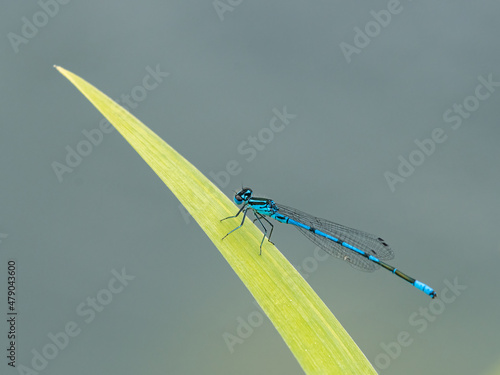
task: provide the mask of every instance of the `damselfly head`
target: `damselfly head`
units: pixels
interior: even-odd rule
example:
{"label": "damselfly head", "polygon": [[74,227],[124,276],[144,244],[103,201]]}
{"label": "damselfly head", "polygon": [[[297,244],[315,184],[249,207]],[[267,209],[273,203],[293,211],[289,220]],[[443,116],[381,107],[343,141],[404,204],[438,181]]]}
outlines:
{"label": "damselfly head", "polygon": [[252,194],[252,190],[249,188],[242,188],[242,190],[235,194],[234,201],[238,205],[248,201],[251,198]]}

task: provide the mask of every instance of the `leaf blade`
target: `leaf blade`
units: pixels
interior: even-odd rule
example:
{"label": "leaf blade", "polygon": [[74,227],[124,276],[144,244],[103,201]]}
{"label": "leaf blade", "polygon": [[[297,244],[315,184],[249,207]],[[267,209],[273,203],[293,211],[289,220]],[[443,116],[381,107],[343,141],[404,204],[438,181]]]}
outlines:
{"label": "leaf blade", "polygon": [[220,223],[219,219],[236,214],[236,210],[234,205],[214,184],[183,157],[135,117],[89,83],[67,70],[56,66],[59,72],[77,87],[82,93],[113,125],[164,182],[199,224],[258,302],[307,374],[376,374],[374,369],[354,342],[323,302],[287,260],[271,243],[265,242],[262,257],[258,251],[263,234],[248,220],[240,230],[234,232],[223,241],[221,239],[227,232],[240,224],[230,220]]}

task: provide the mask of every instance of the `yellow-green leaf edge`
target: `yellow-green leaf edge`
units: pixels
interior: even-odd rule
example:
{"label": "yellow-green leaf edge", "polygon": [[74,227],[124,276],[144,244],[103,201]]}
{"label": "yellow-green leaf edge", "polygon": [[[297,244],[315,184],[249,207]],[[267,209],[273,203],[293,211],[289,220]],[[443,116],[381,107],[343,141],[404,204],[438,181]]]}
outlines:
{"label": "yellow-green leaf edge", "polygon": [[64,68],[55,66],[107,119],[122,135],[163,181],[197,222],[239,277],[265,312],[288,346],[306,374],[376,374],[375,370],[349,335],[319,297],[283,255],[269,242],[264,243],[262,257],[258,251],[263,234],[248,219],[242,228],[232,234],[223,241],[221,239],[227,232],[239,224],[239,220],[228,220],[221,223],[219,219],[235,214],[238,208],[203,174],[151,130],[126,110],[86,81]]}

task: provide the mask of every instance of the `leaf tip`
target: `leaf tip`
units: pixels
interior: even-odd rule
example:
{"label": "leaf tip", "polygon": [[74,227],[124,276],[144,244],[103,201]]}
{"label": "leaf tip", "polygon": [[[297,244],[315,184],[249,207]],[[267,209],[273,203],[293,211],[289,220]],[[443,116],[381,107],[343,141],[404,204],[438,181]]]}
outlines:
{"label": "leaf tip", "polygon": [[66,76],[66,74],[68,71],[60,66],[54,64],[53,67],[59,71],[59,73],[64,74],[62,75]]}

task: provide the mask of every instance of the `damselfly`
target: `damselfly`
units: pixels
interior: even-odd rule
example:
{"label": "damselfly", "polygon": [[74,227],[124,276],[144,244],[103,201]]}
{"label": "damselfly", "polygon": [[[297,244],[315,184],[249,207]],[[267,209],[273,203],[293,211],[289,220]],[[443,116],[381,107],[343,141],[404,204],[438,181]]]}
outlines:
{"label": "damselfly", "polygon": [[[253,197],[251,188],[244,188],[234,196],[234,202],[238,205],[243,204],[237,214],[223,219],[221,221],[231,218],[237,218],[243,211],[243,218],[240,225],[225,235],[223,239],[243,225],[248,209],[252,210],[256,218],[253,222],[258,221],[264,229],[264,234],[260,246],[260,255],[262,251],[262,245],[266,237],[270,240],[274,226],[266,217],[270,217],[282,223],[293,225],[310,240],[326,252],[349,263],[355,268],[365,271],[373,271],[381,267],[400,277],[433,298],[437,296],[436,292],[429,286],[405,274],[394,267],[382,261],[392,259],[394,254],[390,247],[382,238],[323,219],[316,217],[287,206],[276,204],[272,199]],[[267,229],[262,220],[268,223],[271,229],[267,237]]]}

